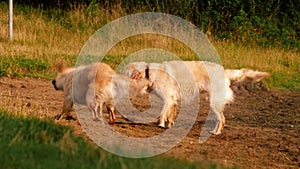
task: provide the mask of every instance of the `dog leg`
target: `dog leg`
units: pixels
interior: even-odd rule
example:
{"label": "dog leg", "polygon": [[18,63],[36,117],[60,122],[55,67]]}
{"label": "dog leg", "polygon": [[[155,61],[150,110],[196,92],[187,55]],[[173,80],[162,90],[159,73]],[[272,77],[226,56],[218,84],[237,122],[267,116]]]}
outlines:
{"label": "dog leg", "polygon": [[95,90],[94,85],[92,82],[90,85],[89,83],[88,89],[86,95],[86,100],[89,111],[92,113],[92,117],[93,121],[98,121],[100,120],[98,115],[101,108],[99,103],[97,101],[97,96],[95,94]]}
{"label": "dog leg", "polygon": [[99,121],[99,117],[98,117],[97,113],[99,110],[99,105],[98,105],[95,103],[88,103],[88,108],[91,113],[92,113],[92,117],[94,121]]}
{"label": "dog leg", "polygon": [[167,127],[169,128],[173,125],[174,125],[175,118],[176,114],[176,107],[174,104],[169,112],[168,117],[167,115],[167,120],[168,124]]}
{"label": "dog leg", "polygon": [[221,116],[221,124],[222,130],[224,128],[225,124],[225,117],[222,111]]}
{"label": "dog leg", "polygon": [[211,131],[210,132],[211,134],[215,134],[216,135],[221,134],[221,119],[218,113],[215,113],[216,117],[217,115],[217,120],[215,128]]}
{"label": "dog leg", "polygon": [[168,120],[166,118],[167,114],[168,114],[166,109],[163,109],[162,113],[161,114],[159,119],[159,123],[158,127],[165,128],[165,122]]}
{"label": "dog leg", "polygon": [[217,135],[221,134],[222,129],[224,128],[225,122],[225,118],[222,112],[218,112],[218,111],[213,110],[211,111],[215,111],[214,112],[217,117],[217,122],[215,127],[210,133]]}
{"label": "dog leg", "polygon": [[165,128],[165,119],[164,114],[165,113],[161,114],[159,122],[159,125],[158,126],[162,128]]}
{"label": "dog leg", "polygon": [[216,135],[221,134],[221,132],[225,124],[225,118],[223,114],[224,106],[225,108],[225,103],[222,99],[220,100],[211,98],[210,101],[211,101],[210,105],[211,109],[215,115],[217,119],[217,122],[215,127],[211,132],[211,133]]}
{"label": "dog leg", "polygon": [[70,97],[66,97],[64,100],[63,106],[63,110],[61,114],[56,115],[56,119],[59,120],[62,118],[67,119],[65,120],[70,120],[74,119],[72,120],[76,119],[72,117],[70,113],[72,109],[73,103],[71,96]]}
{"label": "dog leg", "polygon": [[103,119],[103,114],[102,116],[103,107],[103,103],[99,103],[97,107],[96,108],[94,121],[104,120]]}
{"label": "dog leg", "polygon": [[[164,108],[160,116],[160,122],[158,126],[164,128],[166,127],[165,124],[168,120],[168,116],[172,113],[172,107],[174,107],[174,105],[172,101],[167,100],[165,103]],[[169,125],[168,123],[168,127],[172,125],[171,124]]]}
{"label": "dog leg", "polygon": [[[225,124],[225,118],[223,114],[226,102],[226,84],[224,88],[224,81],[222,81],[215,79],[212,84],[207,87],[208,94],[210,99],[210,108],[216,116],[217,120],[215,128],[211,131],[211,133],[216,135],[221,134],[221,132]],[[227,87],[230,89],[228,85]],[[213,87],[213,88],[211,87],[212,85]]]}
{"label": "dog leg", "polygon": [[109,120],[110,125],[114,125],[114,123],[116,118],[115,117],[114,110],[114,106],[113,105],[109,105],[108,107],[107,105],[107,109],[109,113],[109,118],[110,122]]}

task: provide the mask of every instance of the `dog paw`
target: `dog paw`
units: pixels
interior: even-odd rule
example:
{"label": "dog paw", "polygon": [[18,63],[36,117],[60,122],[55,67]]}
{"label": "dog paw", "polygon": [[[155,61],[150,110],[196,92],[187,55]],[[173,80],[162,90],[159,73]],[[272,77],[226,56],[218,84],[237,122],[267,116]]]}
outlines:
{"label": "dog paw", "polygon": [[63,119],[68,120],[76,120],[76,117],[75,119],[72,115],[58,114],[54,116],[54,119],[59,120]]}
{"label": "dog paw", "polygon": [[110,125],[114,125],[114,120],[113,120],[109,122]]}
{"label": "dog paw", "polygon": [[93,117],[93,121],[100,121],[100,118],[99,117],[95,117],[94,119]]}
{"label": "dog paw", "polygon": [[165,128],[165,125],[163,124],[159,124],[158,127],[161,128]]}
{"label": "dog paw", "polygon": [[168,122],[167,124],[167,128],[171,128],[174,124],[174,122]]}
{"label": "dog paw", "polygon": [[72,116],[72,115],[68,115],[64,118],[67,120],[75,120],[77,119]]}
{"label": "dog paw", "polygon": [[221,134],[221,132],[211,131],[209,131],[210,134],[219,135]]}
{"label": "dog paw", "polygon": [[53,117],[55,118],[53,119],[60,120],[62,115],[60,114],[58,114]]}

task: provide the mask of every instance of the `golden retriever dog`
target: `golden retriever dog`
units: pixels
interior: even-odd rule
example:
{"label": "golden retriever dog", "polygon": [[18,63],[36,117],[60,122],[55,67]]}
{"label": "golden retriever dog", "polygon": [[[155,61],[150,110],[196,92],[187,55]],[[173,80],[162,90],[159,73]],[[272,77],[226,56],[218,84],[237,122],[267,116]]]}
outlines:
{"label": "golden retriever dog", "polygon": [[[190,71],[200,92],[203,91],[207,92],[209,96],[211,109],[217,117],[218,122],[215,128],[211,132],[214,134],[220,134],[225,124],[225,118],[223,114],[225,104],[230,103],[234,100],[233,92],[230,87],[231,81],[241,81],[248,78],[258,81],[265,77],[269,76],[270,73],[254,71],[249,69],[233,70],[229,69],[224,71],[223,67],[221,65],[214,63],[202,61],[168,61],[170,62],[157,63],[133,62],[125,66],[123,73],[128,76],[134,79],[148,79],[151,88],[159,91],[164,94],[165,102],[165,109],[161,113],[159,124],[160,127],[165,127],[165,123],[168,122],[168,128],[174,123],[173,114],[175,112],[174,108],[179,100],[179,89],[175,85],[174,79],[167,77],[170,70],[181,71],[179,64],[184,64]],[[214,74],[218,71],[221,71],[225,73],[216,75]],[[161,68],[158,72],[157,68]],[[185,78],[184,76],[177,78]],[[223,100],[220,96],[224,96]]]}
{"label": "golden retriever dog", "polygon": [[63,66],[59,66],[59,72],[55,80],[51,81],[53,85],[56,90],[62,90],[64,93],[64,100],[62,113],[58,115],[57,119],[60,119],[63,115],[67,118],[71,118],[70,112],[72,109],[73,103],[83,105],[87,105],[93,116],[93,120],[100,120],[99,115],[102,119],[103,106],[105,105],[109,113],[110,124],[114,124],[115,117],[114,110],[114,100],[117,100],[118,96],[129,95],[129,90],[131,86],[133,90],[131,94],[135,96],[139,94],[143,94],[147,92],[148,85],[148,81],[144,80],[135,80],[128,77],[128,76],[116,74],[114,70],[108,65],[104,63],[100,62],[101,63],[94,63],[89,65],[76,67],[71,67],[67,68]]}

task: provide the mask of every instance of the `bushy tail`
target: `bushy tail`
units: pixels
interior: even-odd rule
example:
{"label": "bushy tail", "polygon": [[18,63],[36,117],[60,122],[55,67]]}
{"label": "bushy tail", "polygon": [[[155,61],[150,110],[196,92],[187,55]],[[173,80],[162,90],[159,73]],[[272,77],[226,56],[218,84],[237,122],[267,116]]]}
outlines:
{"label": "bushy tail", "polygon": [[245,68],[241,68],[243,69],[226,69],[224,70],[225,74],[225,78],[226,76],[232,82],[241,82],[247,80],[253,82],[257,82],[262,80],[262,79],[270,76],[270,73],[266,72],[262,72],[249,69]]}

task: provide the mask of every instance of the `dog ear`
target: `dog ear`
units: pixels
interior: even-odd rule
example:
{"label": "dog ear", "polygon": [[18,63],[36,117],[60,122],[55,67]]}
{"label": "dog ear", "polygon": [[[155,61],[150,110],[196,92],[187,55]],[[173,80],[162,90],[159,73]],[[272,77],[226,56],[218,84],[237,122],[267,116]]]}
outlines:
{"label": "dog ear", "polygon": [[145,76],[148,80],[149,78],[149,65],[147,65],[145,71]]}
{"label": "dog ear", "polygon": [[65,67],[63,63],[63,59],[61,58],[57,58],[56,61],[57,65],[56,63],[56,68],[59,73],[60,71],[60,73],[64,71]]}
{"label": "dog ear", "polygon": [[134,69],[132,72],[131,77],[131,79],[133,79],[137,80],[141,78],[141,74],[138,70]]}
{"label": "dog ear", "polygon": [[61,73],[62,72],[65,70],[65,65],[64,67],[63,63],[59,63],[57,66],[57,71]]}

